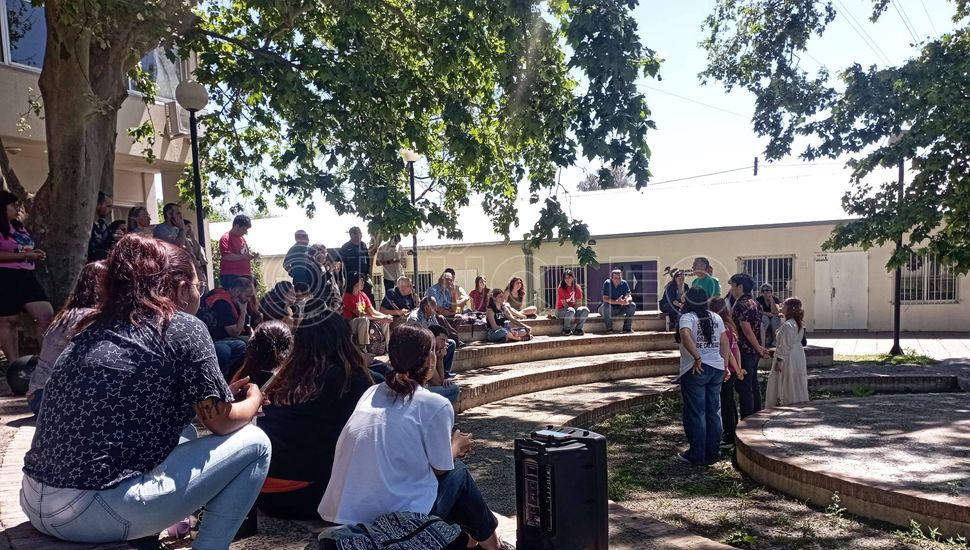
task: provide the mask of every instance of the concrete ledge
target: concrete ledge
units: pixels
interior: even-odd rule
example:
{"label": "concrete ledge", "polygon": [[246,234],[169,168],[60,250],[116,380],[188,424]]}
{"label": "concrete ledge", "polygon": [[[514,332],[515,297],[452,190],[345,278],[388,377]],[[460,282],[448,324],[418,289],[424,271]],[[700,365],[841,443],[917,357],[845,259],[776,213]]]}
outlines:
{"label": "concrete ledge", "polygon": [[[808,368],[826,367],[830,367],[834,365],[834,348],[809,345],[805,347],[805,351]],[[770,370],[772,358],[774,355],[774,348],[770,352],[769,358],[761,360],[759,364],[759,370]]]}
{"label": "concrete ledge", "polygon": [[[658,311],[641,311],[634,314],[633,329],[641,332],[648,331],[662,332],[667,330],[666,323],[666,316]],[[542,316],[538,318],[523,321],[532,328],[534,336],[560,336],[562,329],[562,319]],[[484,326],[462,325],[458,330],[460,337],[467,343],[485,341],[486,330]],[[584,332],[599,333],[605,332],[605,323],[599,314],[591,312],[584,326]],[[622,319],[614,319],[614,329],[622,328]]]}

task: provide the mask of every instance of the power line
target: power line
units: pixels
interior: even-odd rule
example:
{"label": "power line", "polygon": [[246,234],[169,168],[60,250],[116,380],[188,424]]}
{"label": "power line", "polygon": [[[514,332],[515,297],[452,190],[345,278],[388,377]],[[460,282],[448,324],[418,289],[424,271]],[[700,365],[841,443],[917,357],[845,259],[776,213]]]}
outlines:
{"label": "power line", "polygon": [[877,42],[871,37],[864,27],[844,4],[841,0],[835,0],[843,12],[847,17],[846,21],[850,26],[869,48],[887,65],[892,65],[892,63],[879,46]]}
{"label": "power line", "polygon": [[650,86],[644,85],[644,87],[653,91],[664,94],[686,101],[693,103],[728,114],[740,117],[746,119],[750,118],[748,116],[743,114],[732,111],[687,97],[671,92]]}
{"label": "power line", "polygon": [[[752,165],[747,166],[685,177],[653,182],[648,182],[647,187],[657,185],[684,181],[735,172],[752,170]],[[800,167],[811,168],[838,165],[843,165],[839,162],[815,162],[811,163],[797,163],[775,164],[764,164],[759,166],[759,169],[787,167]]]}
{"label": "power line", "polygon": [[747,171],[752,169],[751,165],[743,167],[732,169],[709,173],[673,179],[656,182],[648,182],[647,186],[654,186],[664,184],[697,179],[705,177],[741,171]]}
{"label": "power line", "polygon": [[892,2],[893,6],[900,17],[906,29],[909,33],[913,39],[914,44],[919,42],[919,39],[915,30],[915,28],[912,24],[904,10],[900,4],[900,2]]}
{"label": "power line", "polygon": [[924,13],[925,13],[935,36],[939,34],[936,28],[932,18],[926,5],[924,0],[920,0]]}

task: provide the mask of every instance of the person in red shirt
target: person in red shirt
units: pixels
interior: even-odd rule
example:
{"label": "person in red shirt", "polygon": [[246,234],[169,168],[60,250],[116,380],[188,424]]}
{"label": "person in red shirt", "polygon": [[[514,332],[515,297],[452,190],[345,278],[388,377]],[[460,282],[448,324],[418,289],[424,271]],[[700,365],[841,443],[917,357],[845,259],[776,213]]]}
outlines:
{"label": "person in red shirt", "polygon": [[352,272],[348,275],[345,293],[343,297],[343,317],[349,321],[357,345],[366,353],[367,347],[371,344],[370,331],[371,321],[382,332],[383,342],[387,343],[389,326],[393,320],[392,316],[376,311],[364,290],[364,281],[362,275],[357,272]]}
{"label": "person in red shirt", "polygon": [[580,305],[583,299],[583,289],[575,280],[573,272],[567,269],[563,272],[561,283],[557,289],[556,312],[557,317],[563,319],[563,336],[573,335],[584,335],[583,327],[589,314],[589,308]]}
{"label": "person in red shirt", "polygon": [[232,288],[235,280],[241,277],[252,278],[252,271],[251,262],[259,256],[251,251],[246,241],[245,236],[253,224],[247,215],[240,214],[235,217],[231,230],[222,236],[219,243],[220,255],[220,284],[222,288]]}
{"label": "person in red shirt", "polygon": [[469,294],[473,311],[484,313],[486,310],[489,300],[490,289],[488,288],[486,279],[482,275],[475,278],[475,288]]}

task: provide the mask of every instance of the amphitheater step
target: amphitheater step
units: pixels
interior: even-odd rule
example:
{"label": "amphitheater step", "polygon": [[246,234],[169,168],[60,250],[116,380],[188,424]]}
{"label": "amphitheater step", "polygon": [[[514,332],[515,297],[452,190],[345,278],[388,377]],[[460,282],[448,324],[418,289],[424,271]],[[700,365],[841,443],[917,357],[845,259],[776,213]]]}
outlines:
{"label": "amphitheater step", "polygon": [[[642,311],[636,313],[634,317],[633,328],[638,331],[666,331],[666,316],[658,311]],[[540,318],[525,320],[524,323],[530,326],[535,336],[553,336],[561,334],[562,326],[562,320],[557,318],[551,318],[547,316],[541,316]],[[481,325],[475,326],[466,325],[459,327],[459,333],[463,341],[468,342],[484,341],[486,329]],[[584,330],[588,332],[604,332],[606,327],[600,314],[592,313],[587,319]],[[622,320],[615,320],[614,328],[618,329],[622,327]]]}
{"label": "amphitheater step", "polygon": [[456,353],[454,368],[456,373],[478,368],[545,360],[642,351],[657,351],[675,349],[672,333],[660,332],[636,332],[631,334],[616,333],[612,334],[587,333],[583,336],[538,336],[529,341],[498,344],[478,343],[471,344]]}
{"label": "amphitheater step", "polygon": [[462,391],[456,407],[457,412],[515,396],[559,388],[600,382],[673,375],[677,374],[679,366],[679,354],[672,350],[620,353],[591,356],[572,357],[484,367],[465,371],[459,379]]}

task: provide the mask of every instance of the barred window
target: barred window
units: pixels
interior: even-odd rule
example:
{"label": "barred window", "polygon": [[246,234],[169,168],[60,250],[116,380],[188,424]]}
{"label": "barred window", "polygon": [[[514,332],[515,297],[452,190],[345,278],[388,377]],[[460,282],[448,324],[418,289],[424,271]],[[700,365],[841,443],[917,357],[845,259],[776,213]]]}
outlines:
{"label": "barred window", "polygon": [[418,271],[416,278],[412,272],[405,273],[411,279],[414,286],[414,292],[416,296],[423,297],[430,286],[432,286],[433,274],[431,271]]}
{"label": "barred window", "polygon": [[794,255],[743,257],[738,260],[739,271],[750,275],[756,283],[755,290],[765,283],[772,285],[774,296],[783,301],[794,294]]}
{"label": "barred window", "polygon": [[947,264],[942,262],[934,255],[920,255],[913,252],[907,265],[903,266],[901,272],[902,276],[900,290],[902,304],[923,304],[956,303],[958,299],[958,292],[957,275]]}
{"label": "barred window", "polygon": [[[586,284],[586,270],[583,266],[569,265],[564,265],[560,266],[545,266],[541,267],[542,277],[542,287],[541,291],[542,303],[537,305],[542,309],[554,309],[556,305],[556,291],[562,279],[562,273],[566,270],[572,270],[576,283],[582,286],[584,291],[588,290]],[[584,294],[582,305],[586,304],[588,297]]]}

